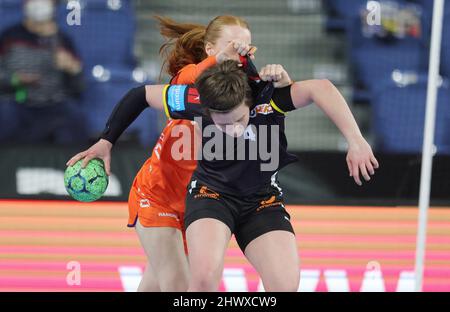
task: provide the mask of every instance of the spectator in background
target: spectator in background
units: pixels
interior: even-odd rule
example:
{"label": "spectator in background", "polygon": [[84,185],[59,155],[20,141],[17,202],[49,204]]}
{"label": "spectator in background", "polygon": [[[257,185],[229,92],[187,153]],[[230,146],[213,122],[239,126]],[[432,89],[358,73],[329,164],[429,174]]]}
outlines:
{"label": "spectator in background", "polygon": [[0,35],[0,142],[19,142],[30,143],[39,142],[64,143],[83,142],[86,138],[83,132],[82,118],[79,107],[73,100],[81,95],[82,89],[82,64],[69,38],[60,31],[54,17],[56,5],[55,0],[25,0],[23,8],[24,12],[24,20],[19,24],[11,27]]}

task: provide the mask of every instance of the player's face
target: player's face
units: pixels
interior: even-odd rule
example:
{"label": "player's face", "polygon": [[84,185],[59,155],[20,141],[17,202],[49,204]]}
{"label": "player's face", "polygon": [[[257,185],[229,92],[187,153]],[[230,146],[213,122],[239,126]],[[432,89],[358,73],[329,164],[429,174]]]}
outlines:
{"label": "player's face", "polygon": [[219,113],[211,112],[211,117],[215,125],[222,131],[229,135],[234,137],[238,137],[242,136],[249,123],[249,108],[244,102],[229,113]]}
{"label": "player's face", "polygon": [[[224,26],[220,36],[217,40],[207,52],[210,55],[215,55],[221,51],[223,51],[232,40],[238,40],[243,42],[244,44],[251,45],[251,40],[252,40],[250,31],[246,28],[240,26],[234,25]],[[239,56],[236,51],[236,60],[239,60]]]}

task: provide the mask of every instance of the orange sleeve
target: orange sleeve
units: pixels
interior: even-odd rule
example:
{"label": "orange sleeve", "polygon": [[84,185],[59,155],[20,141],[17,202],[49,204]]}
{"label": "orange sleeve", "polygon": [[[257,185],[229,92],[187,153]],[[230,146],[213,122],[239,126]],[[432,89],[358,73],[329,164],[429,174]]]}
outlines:
{"label": "orange sleeve", "polygon": [[217,62],[215,56],[210,56],[198,64],[191,64],[186,66],[179,71],[177,79],[177,84],[194,84],[197,78],[202,72],[210,67],[214,66]]}

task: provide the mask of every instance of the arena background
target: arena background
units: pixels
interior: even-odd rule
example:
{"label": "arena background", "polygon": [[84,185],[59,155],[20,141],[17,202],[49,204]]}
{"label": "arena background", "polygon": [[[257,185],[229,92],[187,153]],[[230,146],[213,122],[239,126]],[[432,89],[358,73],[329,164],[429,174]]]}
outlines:
{"label": "arena background", "polygon": [[[382,1],[382,25],[368,28],[363,19],[366,1],[356,0],[264,0],[230,1],[200,0],[89,0],[76,2],[81,5],[81,25],[68,25],[67,16],[75,7],[72,1],[60,1],[57,18],[60,26],[74,41],[84,63],[85,92],[78,104],[84,114],[91,140],[83,145],[68,144],[7,142],[0,147],[0,291],[135,291],[145,262],[145,257],[134,232],[126,227],[127,215],[126,199],[132,179],[150,153],[165,118],[148,109],[117,145],[113,152],[112,175],[106,196],[100,202],[85,204],[70,201],[63,186],[64,163],[74,154],[95,141],[113,107],[129,88],[144,83],[158,82],[161,64],[158,51],[163,41],[152,16],[156,14],[168,16],[180,21],[206,23],[217,15],[232,14],[244,17],[250,23],[254,43],[258,48],[256,65],[281,63],[295,80],[326,78],[336,84],[346,98],[365,136],[373,146],[381,167],[371,183],[358,187],[348,175],[345,162],[346,141],[321,111],[313,105],[289,115],[287,125],[290,151],[299,155],[300,161],[282,171],[280,177],[297,235],[302,272],[299,291],[413,291],[419,191],[431,22],[431,1]],[[430,214],[428,222],[424,291],[450,291],[450,100],[449,79],[450,5],[446,0],[441,60],[441,82],[439,90]],[[221,291],[261,291],[259,278],[240,252],[234,239],[228,251]],[[21,19],[21,0],[0,0],[0,32]],[[81,280],[73,279],[73,273],[79,269]]]}

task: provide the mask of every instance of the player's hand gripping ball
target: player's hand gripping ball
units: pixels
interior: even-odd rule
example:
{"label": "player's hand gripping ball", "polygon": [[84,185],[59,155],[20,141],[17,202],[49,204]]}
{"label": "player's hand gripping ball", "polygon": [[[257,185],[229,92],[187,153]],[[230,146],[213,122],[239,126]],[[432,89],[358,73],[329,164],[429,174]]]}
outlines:
{"label": "player's hand gripping ball", "polygon": [[103,161],[99,159],[92,159],[85,168],[81,168],[82,160],[79,161],[72,166],[67,167],[64,177],[65,188],[71,197],[78,201],[85,202],[90,202],[95,201],[102,197],[106,190],[108,185],[108,175],[106,174]]}

